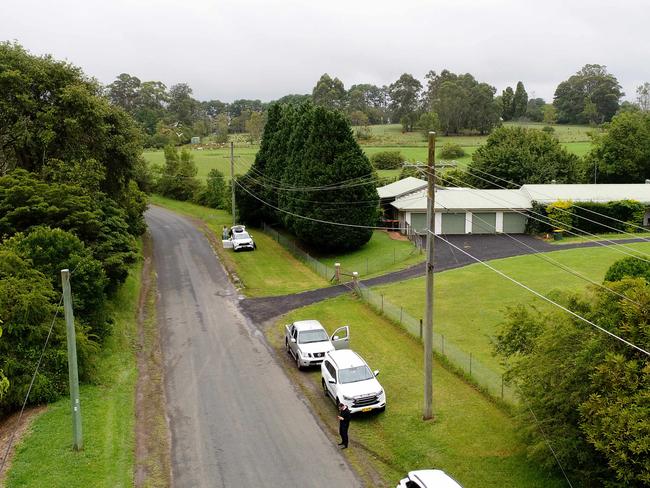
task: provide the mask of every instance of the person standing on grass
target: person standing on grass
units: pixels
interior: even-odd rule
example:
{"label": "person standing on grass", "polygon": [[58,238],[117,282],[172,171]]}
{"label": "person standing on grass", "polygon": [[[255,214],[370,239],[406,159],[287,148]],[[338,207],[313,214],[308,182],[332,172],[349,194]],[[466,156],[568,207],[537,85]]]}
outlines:
{"label": "person standing on grass", "polygon": [[348,448],[348,432],[351,415],[350,411],[346,405],[342,403],[339,403],[339,412],[338,419],[340,423],[339,426],[339,432],[341,437],[341,441],[338,445],[343,449]]}

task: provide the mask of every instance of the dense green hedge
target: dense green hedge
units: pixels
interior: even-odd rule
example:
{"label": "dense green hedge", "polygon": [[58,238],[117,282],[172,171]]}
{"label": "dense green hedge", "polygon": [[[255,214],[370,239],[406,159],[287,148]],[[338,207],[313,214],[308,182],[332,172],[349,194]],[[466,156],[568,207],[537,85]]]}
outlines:
{"label": "dense green hedge", "polygon": [[559,216],[565,224],[559,226],[576,233],[586,233],[590,234],[607,233],[619,231],[624,232],[640,232],[639,226],[643,226],[643,220],[646,209],[644,204],[630,200],[623,200],[604,203],[586,202],[571,204],[567,209],[559,210],[555,204],[547,205],[534,201],[532,207],[531,215],[527,224],[527,232],[533,234],[550,232],[557,227]]}

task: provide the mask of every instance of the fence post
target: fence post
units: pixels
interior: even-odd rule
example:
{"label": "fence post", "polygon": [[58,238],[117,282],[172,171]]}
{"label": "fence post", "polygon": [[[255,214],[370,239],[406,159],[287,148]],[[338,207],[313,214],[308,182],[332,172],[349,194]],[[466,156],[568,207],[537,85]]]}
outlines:
{"label": "fence post", "polygon": [[337,283],[340,283],[340,268],[341,264],[337,262],[337,263],[334,264],[335,268],[335,279]]}
{"label": "fence post", "polygon": [[472,375],[472,354],[470,351],[469,358],[469,372],[470,378]]}
{"label": "fence post", "polygon": [[358,291],[359,290],[358,281],[358,276],[359,276],[358,272],[354,271],[353,273],[352,271],[353,284],[354,288]]}
{"label": "fence post", "polygon": [[419,321],[419,336],[420,340],[422,340],[423,328],[423,320],[422,317]]}
{"label": "fence post", "polygon": [[280,236],[279,232],[276,231],[277,239],[278,244],[280,241]]}
{"label": "fence post", "polygon": [[402,324],[403,314],[403,307],[400,307],[400,324]]}
{"label": "fence post", "polygon": [[381,310],[383,314],[384,311],[384,296],[385,295],[381,294]]}

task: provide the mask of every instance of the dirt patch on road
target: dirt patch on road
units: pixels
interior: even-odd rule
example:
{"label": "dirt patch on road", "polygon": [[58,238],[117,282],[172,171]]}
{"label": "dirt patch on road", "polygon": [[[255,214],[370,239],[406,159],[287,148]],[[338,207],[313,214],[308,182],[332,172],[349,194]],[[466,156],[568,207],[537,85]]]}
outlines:
{"label": "dirt patch on road", "polygon": [[37,406],[25,410],[21,417],[19,412],[10,415],[0,422],[0,467],[6,455],[5,465],[0,472],[0,487],[4,487],[5,479],[15,452],[16,447],[20,442],[24,435],[28,433],[31,425],[39,416],[47,410],[47,406]]}
{"label": "dirt patch on road", "polygon": [[143,248],[144,262],[142,272],[142,284],[139,301],[137,324],[137,349],[136,356],[138,371],[136,389],[135,454],[134,483],[136,487],[169,487],[172,483],[170,436],[166,414],[163,375],[162,355],[155,312],[156,298],[156,279],[153,265],[152,242],[150,235],[146,234],[143,238]]}

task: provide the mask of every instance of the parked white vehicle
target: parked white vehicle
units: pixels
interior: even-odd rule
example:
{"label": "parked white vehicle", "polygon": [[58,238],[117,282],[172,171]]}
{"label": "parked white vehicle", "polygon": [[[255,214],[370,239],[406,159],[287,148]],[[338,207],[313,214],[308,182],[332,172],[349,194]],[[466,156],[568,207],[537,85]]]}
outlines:
{"label": "parked white vehicle", "polygon": [[252,237],[246,230],[245,226],[241,225],[237,225],[232,227],[231,228],[231,235],[230,239],[232,243],[233,250],[237,252],[241,250],[252,250],[256,249],[256,245]]}
{"label": "parked white vehicle", "polygon": [[291,324],[285,325],[285,347],[287,351],[295,360],[298,369],[309,366],[321,364],[327,352],[349,347],[349,326],[343,326],[335,330],[330,337],[318,320],[304,320],[302,321],[297,321]]}
{"label": "parked white vehicle", "polygon": [[322,386],[324,393],[336,403],[345,403],[352,413],[361,412],[368,412],[372,410],[385,410],[386,404],[386,396],[385,392],[376,378],[380,371],[372,371],[364,360],[354,351],[346,349],[327,352],[321,366]]}
{"label": "parked white vehicle", "polygon": [[442,470],[434,470],[419,470],[409,472],[407,477],[401,480],[400,481],[396,488],[462,488],[462,486]]}

